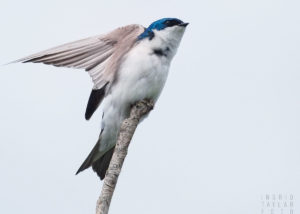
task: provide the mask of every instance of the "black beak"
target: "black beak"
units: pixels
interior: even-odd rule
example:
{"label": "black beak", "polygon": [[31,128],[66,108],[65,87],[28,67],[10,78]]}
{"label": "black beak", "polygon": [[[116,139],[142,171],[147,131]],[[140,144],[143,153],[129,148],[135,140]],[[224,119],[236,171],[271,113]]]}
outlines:
{"label": "black beak", "polygon": [[186,27],[186,26],[190,23],[182,23],[177,26],[180,26]]}

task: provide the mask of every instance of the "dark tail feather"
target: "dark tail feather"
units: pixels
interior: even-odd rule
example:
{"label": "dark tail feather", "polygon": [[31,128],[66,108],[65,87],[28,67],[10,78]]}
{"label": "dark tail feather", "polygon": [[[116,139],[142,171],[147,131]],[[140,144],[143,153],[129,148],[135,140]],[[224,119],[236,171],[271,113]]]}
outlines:
{"label": "dark tail feather", "polygon": [[112,157],[114,150],[115,147],[114,147],[109,150],[104,154],[100,157],[96,157],[99,156],[99,150],[101,138],[102,130],[98,141],[86,159],[80,167],[76,173],[76,175],[82,171],[92,166],[93,169],[97,174],[100,178],[102,180],[104,179],[106,172],[109,166],[110,161]]}
{"label": "dark tail feather", "polygon": [[100,141],[101,138],[100,137],[98,141],[86,159],[82,164],[76,173],[76,175],[82,171],[88,168],[92,165],[95,158],[95,157],[99,151]]}
{"label": "dark tail feather", "polygon": [[104,179],[105,175],[110,163],[112,156],[114,152],[114,148],[116,147],[113,147],[105,153],[102,157],[95,161],[92,165],[93,170],[95,171],[102,181]]}

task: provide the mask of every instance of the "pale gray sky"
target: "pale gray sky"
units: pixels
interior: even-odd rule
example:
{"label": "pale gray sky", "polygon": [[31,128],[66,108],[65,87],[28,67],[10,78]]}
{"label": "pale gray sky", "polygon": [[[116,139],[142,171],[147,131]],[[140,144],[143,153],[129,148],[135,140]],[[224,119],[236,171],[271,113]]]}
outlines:
{"label": "pale gray sky", "polygon": [[[50,47],[89,36],[108,32],[119,26],[135,23],[147,26],[153,21],[163,17],[176,17],[190,23],[177,54],[173,61],[166,86],[153,112],[139,127],[132,142],[111,206],[110,214],[124,213],[139,214],[193,213],[217,214],[221,213],[240,214],[259,214],[261,210],[261,195],[269,193],[295,194],[295,207],[300,210],[300,154],[300,99],[300,39],[300,2],[296,0],[262,0],[242,1],[232,0],[192,1],[156,0],[145,2],[135,0],[119,1],[29,0],[23,1],[1,0],[0,7],[1,38],[0,43],[0,65]],[[76,176],[74,174],[97,140],[100,128],[101,110],[97,112],[88,123],[84,118],[85,108],[92,85],[90,78],[84,71],[34,64],[14,64],[0,67],[0,169],[1,173],[0,192],[0,213],[26,213],[35,214],[70,213],[75,214],[94,213],[96,200],[100,192],[101,184],[95,173],[90,170]]]}

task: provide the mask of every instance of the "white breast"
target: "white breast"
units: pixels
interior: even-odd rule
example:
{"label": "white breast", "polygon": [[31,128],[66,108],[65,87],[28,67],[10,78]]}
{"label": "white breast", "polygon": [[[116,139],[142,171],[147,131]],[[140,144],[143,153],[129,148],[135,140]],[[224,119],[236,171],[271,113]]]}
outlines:
{"label": "white breast", "polygon": [[[103,131],[101,136],[100,151],[100,156],[103,154],[115,145],[121,124],[129,112],[131,105],[140,100],[146,99],[150,99],[155,102],[158,98],[163,88],[166,81],[169,69],[170,63],[176,52],[184,31],[183,27],[174,26],[160,31],[154,31],[155,35],[151,40],[147,38],[140,41],[123,57],[123,61],[119,69],[117,78],[105,99],[103,104],[104,110],[104,115],[102,121],[102,125]],[[168,50],[167,54],[159,55],[155,54],[153,50]]]}
{"label": "white breast", "polygon": [[140,100],[146,99],[150,99],[155,102],[158,98],[163,88],[167,78],[171,59],[163,56],[158,56],[153,53],[153,47],[146,39],[135,46],[125,57],[118,73],[118,77],[109,94],[104,101],[104,116],[102,122],[103,133],[100,148],[102,152],[106,151],[115,145],[120,125],[127,115],[131,105]]}
{"label": "white breast", "polygon": [[[124,57],[119,70],[116,82],[111,89],[111,93],[106,99],[107,101],[104,107],[104,111],[112,106],[123,109],[136,102],[143,99],[151,99],[156,102],[163,88],[166,81],[169,69],[170,63],[176,52],[185,28],[174,26],[174,27],[159,31],[154,30],[155,36],[151,39],[146,38],[139,41]],[[167,53],[162,55],[155,54],[155,50],[167,51]]]}
{"label": "white breast", "polygon": [[126,102],[135,102],[139,100],[147,98],[156,101],[165,83],[169,70],[170,60],[163,56],[157,56],[153,51],[148,42],[143,42],[135,47],[128,55],[121,68],[118,81],[120,82],[120,86],[129,90],[123,92],[124,99],[127,99]]}

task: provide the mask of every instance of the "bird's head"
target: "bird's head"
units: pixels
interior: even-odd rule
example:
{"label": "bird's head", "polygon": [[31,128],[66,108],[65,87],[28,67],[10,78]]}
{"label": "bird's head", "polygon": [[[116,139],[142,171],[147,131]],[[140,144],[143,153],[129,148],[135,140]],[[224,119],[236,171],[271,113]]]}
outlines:
{"label": "bird's head", "polygon": [[186,26],[190,23],[186,23],[176,18],[164,18],[154,22],[147,28],[145,30],[142,34],[139,35],[138,40],[148,39],[151,40],[156,36],[160,36],[164,37],[165,40],[174,39],[178,40],[180,41],[184,33]]}

